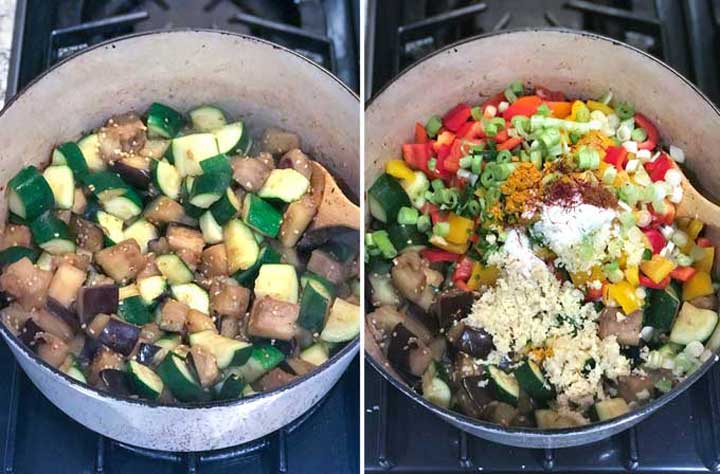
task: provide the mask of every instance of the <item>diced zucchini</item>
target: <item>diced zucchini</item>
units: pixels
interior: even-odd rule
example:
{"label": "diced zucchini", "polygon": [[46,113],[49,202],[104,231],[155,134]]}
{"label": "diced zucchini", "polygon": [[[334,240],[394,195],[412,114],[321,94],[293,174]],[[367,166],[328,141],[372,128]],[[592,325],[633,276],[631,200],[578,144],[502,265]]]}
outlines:
{"label": "diced zucchini", "polygon": [[38,258],[36,264],[39,269],[46,271],[52,271],[54,264],[54,259],[52,255],[46,252],[42,252],[42,253]]}
{"label": "diced zucchini", "polygon": [[226,191],[230,185],[231,179],[231,175],[224,173],[207,173],[196,177],[189,195],[189,201],[192,205],[203,209],[207,209],[225,195]]}
{"label": "diced zucchini", "polygon": [[206,400],[209,398],[209,394],[203,390],[190,370],[185,360],[175,353],[171,353],[159,365],[157,369],[157,373],[176,399],[182,402],[193,402]]}
{"label": "diced zucchini", "polygon": [[76,357],[71,355],[72,361],[67,366],[64,370],[65,374],[78,381],[82,383],[87,383],[87,380],[78,361]]}
{"label": "diced zucchini", "polygon": [[75,178],[80,179],[88,173],[88,167],[84,157],[82,151],[76,143],[72,142],[68,142],[59,146],[53,151],[52,160],[52,165],[65,165],[69,166],[73,173]]}
{"label": "diced zucchini", "polygon": [[273,169],[267,179],[258,193],[260,197],[268,199],[279,199],[285,202],[292,202],[297,200],[306,193],[310,185],[309,180],[297,171],[291,168],[282,168],[280,169]]}
{"label": "diced zucchini", "polygon": [[118,296],[119,300],[135,296],[139,296],[139,290],[136,284],[133,283],[119,288],[118,291]]}
{"label": "diced zucchini", "polygon": [[520,387],[517,380],[513,374],[506,373],[499,368],[494,366],[490,366],[488,367],[490,379],[496,394],[498,400],[516,406],[517,404],[520,393]]}
{"label": "diced zucchini", "polygon": [[622,398],[613,398],[600,401],[597,402],[594,407],[599,420],[602,421],[618,417],[630,411],[630,409],[626,401]]}
{"label": "diced zucchini", "polygon": [[437,377],[428,377],[427,379],[423,377],[422,389],[424,398],[433,403],[444,408],[448,408],[450,405],[452,395],[449,386],[441,379]]}
{"label": "diced zucchini", "polygon": [[688,302],[684,302],[672,328],[669,338],[670,341],[677,344],[686,345],[693,341],[704,342],[711,336],[718,322],[718,313],[714,311],[705,309],[697,308]]}
{"label": "diced zucchini", "polygon": [[428,245],[428,240],[427,236],[419,231],[416,225],[408,225],[393,223],[388,223],[387,230],[390,239],[394,247],[398,252],[420,250]]}
{"label": "diced zucchini", "polygon": [[11,179],[8,184],[9,191],[8,200],[8,207],[12,213],[28,221],[32,220],[49,210],[53,209],[55,205],[53,193],[51,188],[44,177],[43,177],[34,166],[29,166],[24,168]]}
{"label": "diced zucchini", "polygon": [[298,324],[312,333],[317,333],[321,330],[330,306],[331,299],[328,294],[326,288],[315,280],[311,280],[304,286],[300,303],[300,308]]}
{"label": "diced zucchini", "polygon": [[258,275],[255,281],[254,293],[256,298],[260,298],[267,296],[280,301],[285,301],[293,304],[298,302],[298,295],[299,285],[297,275],[295,269],[292,265],[284,264],[265,264],[260,267]]}
{"label": "diced zucchini", "polygon": [[153,400],[157,399],[163,391],[164,384],[161,378],[150,368],[134,360],[128,361],[128,372],[130,381],[136,391],[141,397]]}
{"label": "diced zucchini", "polygon": [[252,351],[252,345],[246,342],[241,341],[222,336],[212,330],[206,330],[190,334],[189,338],[191,346],[198,346],[214,356],[219,369],[224,369],[231,366],[240,366],[245,364],[248,360]]}
{"label": "diced zucchini", "polygon": [[544,429],[559,429],[580,426],[582,423],[578,420],[562,414],[554,410],[546,409],[539,409],[534,412],[536,422],[539,428]]}
{"label": "diced zucchini", "polygon": [[105,235],[112,245],[116,244],[124,240],[123,220],[109,214],[104,211],[98,210],[95,215],[95,219]]}
{"label": "diced zucchini", "polygon": [[190,176],[194,176],[202,174],[201,161],[215,156],[219,154],[216,140],[213,134],[209,133],[199,133],[184,136],[173,139],[172,146],[172,152],[175,166],[181,177]]}
{"label": "diced zucchini", "polygon": [[240,203],[235,193],[229,186],[224,195],[216,202],[209,209],[217,223],[222,226],[237,215],[240,210]]}
{"label": "diced zucchini", "polygon": [[158,269],[171,285],[178,285],[192,282],[194,278],[193,272],[188,267],[181,258],[174,254],[167,254],[156,257],[156,265]]}
{"label": "diced zucchini", "polygon": [[239,367],[233,367],[227,370],[229,373],[234,374],[239,377],[247,383],[252,383],[274,368],[285,359],[285,354],[272,345],[265,345],[261,346],[253,346],[250,357],[246,363]]}
{"label": "diced zucchini", "polygon": [[147,307],[143,299],[140,295],[136,295],[121,299],[118,306],[118,314],[127,322],[137,325],[143,325],[153,321],[153,316]]}
{"label": "diced zucchini", "polygon": [[273,248],[268,245],[263,246],[255,263],[250,267],[244,270],[239,271],[232,276],[239,283],[244,286],[251,289],[254,287],[255,280],[261,266],[267,263],[279,263],[281,259],[281,255]]}
{"label": "diced zucchini", "polygon": [[200,164],[204,174],[223,173],[223,174],[232,175],[233,171],[231,166],[229,157],[225,154],[221,152],[219,155],[203,160]]}
{"label": "diced zucchini", "polygon": [[153,179],[156,186],[163,194],[171,199],[176,200],[179,198],[182,179],[180,174],[175,166],[163,159],[159,161],[155,162],[153,170]]}
{"label": "diced zucchini", "polygon": [[360,307],[344,300],[340,298],[336,298],[332,306],[327,320],[320,336],[322,340],[333,343],[349,341],[358,336],[360,331],[360,324],[361,312]]}
{"label": "diced zucchini", "polygon": [[31,223],[30,227],[34,240],[40,248],[53,255],[58,255],[66,253],[74,252],[76,247],[74,241],[71,237],[66,224],[51,213],[47,212],[37,218]]}
{"label": "diced zucchini", "polygon": [[38,250],[20,246],[12,246],[0,251],[0,268],[16,262],[24,258],[29,258],[34,263],[38,260],[39,254]]}
{"label": "diced zucchini", "polygon": [[223,241],[223,228],[218,224],[210,211],[206,211],[200,218],[198,222],[203,235],[205,242],[209,244],[215,244]]}
{"label": "diced zucchini", "polygon": [[166,334],[154,342],[154,344],[168,351],[172,351],[182,343],[182,339],[181,335],[177,334]]}
{"label": "diced zucchini", "polygon": [[533,398],[539,401],[547,401],[553,397],[553,390],[545,378],[539,366],[534,362],[530,360],[526,360],[522,365],[515,370],[515,376],[521,388]]}
{"label": "diced zucchini", "polygon": [[368,196],[367,201],[371,215],[379,221],[384,223],[395,222],[400,208],[405,207],[410,207],[411,204],[407,194],[396,180],[388,174],[381,174],[368,191]]}
{"label": "diced zucchini", "polygon": [[301,280],[301,285],[304,289],[310,282],[316,283],[316,289],[329,299],[332,299],[335,295],[335,285],[327,279],[316,274],[311,272],[307,272],[302,275]]}
{"label": "diced zucchini", "polygon": [[248,154],[252,141],[250,135],[245,128],[243,122],[239,121],[224,126],[218,129],[213,132],[217,140],[218,146],[220,153],[233,154],[238,153],[244,155]]}
{"label": "diced zucchini", "polygon": [[202,132],[211,132],[219,129],[226,125],[227,121],[224,112],[217,107],[205,105],[194,109],[189,112],[189,113],[193,129]]}
{"label": "diced zucchini", "polygon": [[327,345],[323,342],[319,341],[305,349],[300,353],[300,358],[305,361],[313,364],[317,366],[321,365],[329,359],[329,350]]}
{"label": "diced zucchini", "polygon": [[147,122],[148,134],[150,138],[155,138],[159,137],[169,139],[174,138],[179,132],[185,124],[185,117],[181,114],[170,107],[160,103],[153,103],[149,108],[147,115]]}
{"label": "diced zucchini", "polygon": [[89,173],[83,177],[83,184],[87,187],[88,191],[100,201],[106,201],[116,197],[121,196],[126,193],[129,189],[127,185],[117,173],[104,171]]}
{"label": "diced zucchini", "polygon": [[282,221],[282,214],[271,205],[254,194],[248,193],[245,197],[243,205],[243,221],[254,230],[263,235],[274,238],[278,235]]}
{"label": "diced zucchini", "polygon": [[213,387],[217,400],[225,400],[238,398],[243,395],[243,392],[246,386],[244,382],[238,375],[230,374]]}
{"label": "diced zucchini", "polygon": [[73,207],[75,190],[75,184],[72,170],[67,165],[54,165],[46,168],[43,173],[43,176],[50,187],[52,191],[56,206],[61,209],[70,209]]}
{"label": "diced zucchini", "polygon": [[143,210],[143,204],[141,199],[136,192],[129,188],[128,188],[124,194],[105,201],[101,201],[101,205],[106,212],[119,218],[126,221],[140,215]]}
{"label": "diced zucchini", "polygon": [[124,230],[124,239],[134,239],[140,247],[142,253],[146,253],[148,249],[148,243],[158,237],[158,233],[156,227],[144,219],[139,219]]}
{"label": "diced zucchini", "polygon": [[664,289],[648,289],[648,304],[645,310],[644,316],[646,325],[656,328],[663,332],[669,331],[672,327],[674,321],[680,306],[680,299],[673,285],[669,285]]}
{"label": "diced zucchini", "polygon": [[145,304],[150,305],[154,303],[167,289],[166,278],[160,275],[156,275],[140,279],[137,282],[137,286],[140,294]]}
{"label": "diced zucchini", "polygon": [[191,308],[206,314],[210,314],[210,306],[208,293],[204,289],[193,283],[188,283],[184,284],[170,286],[173,297],[179,301],[184,303]]}
{"label": "diced zucchini", "polygon": [[80,149],[88,167],[89,171],[102,171],[106,169],[106,164],[101,155],[100,150],[99,138],[97,134],[91,134],[85,137],[84,137],[77,142],[77,144]]}
{"label": "diced zucchini", "polygon": [[260,251],[259,246],[251,230],[241,221],[237,219],[232,219],[223,227],[223,235],[225,243],[228,261],[228,268],[230,273],[234,273],[240,270],[244,270],[248,269],[257,261]]}

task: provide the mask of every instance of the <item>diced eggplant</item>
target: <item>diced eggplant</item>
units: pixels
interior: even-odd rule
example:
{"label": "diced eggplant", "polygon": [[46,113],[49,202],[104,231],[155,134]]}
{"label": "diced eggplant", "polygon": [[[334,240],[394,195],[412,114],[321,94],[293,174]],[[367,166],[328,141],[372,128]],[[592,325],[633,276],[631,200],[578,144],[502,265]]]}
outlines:
{"label": "diced eggplant", "polygon": [[82,367],[88,367],[93,360],[97,352],[102,346],[97,340],[91,337],[85,337],[81,351],[77,355],[77,359]]}
{"label": "diced eggplant", "polygon": [[408,317],[420,323],[433,335],[439,334],[440,329],[437,320],[431,312],[424,311],[420,306],[408,301],[403,311],[408,315]]}
{"label": "diced eggplant", "polygon": [[146,206],[144,213],[144,217],[150,222],[156,225],[161,225],[176,222],[182,222],[186,219],[185,210],[181,204],[165,196],[160,196]]}
{"label": "diced eggplant", "polygon": [[117,161],[131,154],[136,154],[144,148],[147,139],[146,132],[146,128],[139,116],[133,113],[126,113],[110,118],[98,133],[98,140],[100,148],[100,152],[103,159],[108,162]]}
{"label": "diced eggplant", "polygon": [[44,331],[41,327],[31,319],[27,319],[20,329],[18,335],[19,339],[26,345],[29,347],[34,347],[37,343],[37,335]]}
{"label": "diced eggplant", "polygon": [[317,198],[314,193],[307,193],[298,200],[291,203],[285,210],[278,237],[280,241],[285,248],[291,248],[296,244],[310,224],[315,216],[320,202]]}
{"label": "diced eggplant", "polygon": [[618,379],[618,393],[628,403],[651,398],[655,390],[654,380],[650,376],[636,375],[631,375],[627,376],[620,376]]}
{"label": "diced eggplant", "polygon": [[162,306],[159,324],[160,328],[166,331],[177,332],[182,332],[184,328],[190,308],[186,304],[176,300],[168,298]]}
{"label": "diced eggplant", "polygon": [[281,363],[281,367],[288,372],[294,375],[298,376],[302,376],[314,370],[317,366],[298,357],[285,359],[284,363]]}
{"label": "diced eggplant", "polygon": [[11,295],[27,310],[34,308],[42,308],[45,304],[47,293],[53,274],[50,272],[42,270],[37,267],[26,257],[25,257],[6,267],[0,278],[0,286],[3,290]]}
{"label": "diced eggplant", "polygon": [[136,356],[136,360],[140,363],[149,366],[153,365],[157,362],[156,359],[163,349],[163,348],[154,344],[150,343],[139,343],[138,350]]}
{"label": "diced eggplant", "polygon": [[156,255],[161,255],[166,254],[171,252],[169,245],[165,237],[160,237],[149,242],[148,243],[148,250]]}
{"label": "diced eggplant", "polygon": [[626,316],[622,315],[617,307],[607,307],[601,311],[598,320],[598,334],[601,339],[611,336],[616,336],[618,343],[622,345],[628,345],[635,346],[639,344],[640,340],[640,332],[642,328],[643,314],[641,310],[636,311]]}
{"label": "diced eggplant", "polygon": [[493,339],[491,334],[481,328],[476,328],[466,325],[462,325],[462,330],[458,336],[452,342],[456,350],[466,353],[476,358],[485,358],[494,348]]}
{"label": "diced eggplant", "polygon": [[223,336],[230,338],[234,338],[238,335],[239,331],[239,326],[240,322],[237,318],[230,316],[221,316],[217,318],[218,323],[218,327],[219,333]]}
{"label": "diced eggplant", "polygon": [[206,248],[202,253],[201,262],[199,269],[200,273],[207,278],[211,278],[228,276],[228,265],[226,247],[223,242]]}
{"label": "diced eggplant", "polygon": [[214,384],[220,376],[220,372],[217,365],[215,358],[211,353],[198,346],[193,346],[190,351],[188,358],[190,364],[194,369],[201,386],[208,387]]}
{"label": "diced eggplant", "polygon": [[461,384],[475,408],[476,412],[483,414],[488,406],[494,399],[492,392],[488,385],[488,381],[482,376],[469,376],[462,379]]}
{"label": "diced eggplant", "polygon": [[64,264],[68,264],[84,272],[89,270],[92,258],[92,253],[84,250],[78,250],[72,253],[67,253],[60,255],[56,255],[52,257],[52,265],[53,271]]}
{"label": "diced eggplant", "polygon": [[117,312],[119,297],[119,290],[118,285],[104,285],[88,287],[82,287],[78,293],[77,307],[77,311],[81,324],[87,324],[98,314],[103,313],[108,314]]}
{"label": "diced eggplant", "polygon": [[69,229],[71,236],[73,236],[77,245],[81,248],[91,252],[97,252],[103,248],[104,238],[104,234],[101,228],[95,224],[73,213],[70,220]]}
{"label": "diced eggplant", "polygon": [[286,385],[297,377],[283,370],[278,366],[270,371],[254,383],[253,386],[256,390],[264,392],[274,390]]}
{"label": "diced eggplant", "polygon": [[190,309],[188,312],[185,326],[188,333],[192,334],[193,333],[208,330],[217,331],[213,319],[208,315],[194,309]]}
{"label": "diced eggplant", "polygon": [[144,265],[144,257],[136,240],[132,239],[128,239],[121,242],[114,246],[103,249],[95,254],[95,259],[105,273],[115,280],[117,283],[124,284],[131,279],[133,279]]}
{"label": "diced eggplant", "polygon": [[266,165],[270,170],[275,169],[276,165],[275,160],[272,154],[264,151],[262,151],[257,154],[256,158],[259,162],[260,161]]}
{"label": "diced eggplant", "polygon": [[433,306],[433,310],[437,316],[438,321],[441,328],[448,328],[457,321],[467,316],[471,310],[474,300],[473,293],[456,289],[452,289],[441,292],[437,297],[436,302]]}
{"label": "diced eggplant", "polygon": [[299,314],[299,305],[283,301],[279,301],[267,296],[254,301],[248,324],[248,334],[252,336],[271,339],[290,340],[296,333],[297,328],[296,324]]}
{"label": "diced eggplant", "polygon": [[271,127],[264,131],[261,141],[261,147],[263,151],[276,155],[282,155],[293,149],[300,148],[300,140],[297,134],[279,128]]}
{"label": "diced eggplant", "polygon": [[[88,203],[82,188],[76,187],[74,192],[73,203],[71,211],[74,215],[82,215],[86,213]],[[72,221],[72,215],[71,218]]]}
{"label": "diced eggplant", "polygon": [[151,181],[150,164],[149,159],[139,156],[130,156],[117,161],[112,165],[111,169],[120,175],[126,183],[135,188],[141,190],[148,190]]}
{"label": "diced eggplant", "polygon": [[408,330],[425,344],[429,344],[433,340],[433,335],[426,326],[416,319],[390,306],[382,306],[368,315],[370,323],[386,338],[390,336],[398,324],[402,323],[404,328]]}
{"label": "diced eggplant", "polygon": [[487,414],[489,420],[494,422],[501,426],[508,427],[512,425],[514,420],[519,414],[518,409],[506,403],[495,401],[488,405]]}
{"label": "diced eggplant", "polygon": [[101,313],[94,317],[91,322],[84,327],[85,331],[90,337],[94,338],[99,339],[100,335],[109,321],[111,317],[109,314]]}
{"label": "diced eggplant", "polygon": [[74,332],[69,324],[59,317],[44,309],[40,309],[32,312],[30,317],[36,324],[42,328],[44,332],[49,333],[61,339],[66,342],[68,342],[74,337]]}
{"label": "diced eggplant", "polygon": [[323,277],[334,284],[339,284],[345,281],[346,278],[344,265],[339,262],[322,250],[317,249],[312,252],[306,268],[312,272]]}
{"label": "diced eggplant", "polygon": [[428,281],[428,274],[433,271],[429,269],[428,262],[423,259],[417,252],[409,251],[404,253],[395,259],[391,274],[394,285],[404,297],[421,307],[426,311],[428,311],[434,299],[434,293]]}
{"label": "diced eggplant", "polygon": [[210,288],[210,299],[211,309],[219,315],[240,318],[245,314],[248,308],[251,294],[250,290],[239,285],[233,280],[229,279],[218,279],[214,280]]}
{"label": "diced eggplant", "polygon": [[86,278],[86,272],[75,267],[67,263],[63,263],[57,269],[51,281],[48,291],[48,298],[53,300],[66,308],[70,308],[72,304],[77,300],[78,293]]}
{"label": "diced eggplant", "polygon": [[473,376],[480,377],[484,371],[484,366],[476,362],[472,357],[465,353],[460,352],[455,355],[450,371],[451,377],[451,381],[455,384],[460,384],[464,378]]}
{"label": "diced eggplant", "polygon": [[80,330],[80,322],[76,313],[67,308],[52,297],[48,297],[46,307],[48,311],[60,319],[71,328],[74,333]]}
{"label": "diced eggplant", "polygon": [[122,370],[125,364],[125,362],[122,356],[105,346],[101,345],[96,352],[89,367],[89,376],[88,381],[93,385],[97,385],[100,381],[100,374],[103,370],[112,369]]}
{"label": "diced eggplant", "polygon": [[688,302],[698,308],[711,310],[714,311],[718,311],[718,298],[716,294],[711,294],[713,295],[702,296],[694,298]]}
{"label": "diced eggplant", "polygon": [[67,343],[60,338],[52,334],[45,332],[41,332],[36,335],[36,340],[38,341],[37,352],[40,358],[51,366],[58,368],[64,363],[69,353],[69,347]]}
{"label": "diced eggplant", "polygon": [[283,155],[278,162],[278,168],[291,168],[303,175],[306,179],[310,180],[313,173],[313,169],[309,157],[299,149],[292,149]]}
{"label": "diced eggplant", "polygon": [[193,228],[178,224],[171,224],[166,231],[166,236],[169,246],[185,263],[194,268],[199,264],[201,256],[205,243],[201,232]]}
{"label": "diced eggplant", "polygon": [[432,354],[429,348],[423,343],[400,322],[393,330],[391,336],[387,354],[388,359],[392,366],[405,373],[418,377],[422,376],[432,360]]}
{"label": "diced eggplant", "polygon": [[19,224],[13,224],[7,223],[2,236],[2,240],[0,245],[0,249],[5,249],[10,247],[19,246],[28,248],[31,247],[32,239],[31,231],[28,226]]}
{"label": "diced eggplant", "polygon": [[256,192],[260,190],[270,174],[271,170],[265,163],[256,158],[236,158],[232,160],[233,178],[243,189],[249,192]]}
{"label": "diced eggplant", "polygon": [[100,342],[117,352],[125,356],[129,356],[132,352],[139,338],[141,330],[140,327],[125,322],[116,318],[110,318],[108,322],[103,329],[98,338]]}
{"label": "diced eggplant", "polygon": [[100,371],[99,377],[105,389],[114,394],[121,396],[129,396],[133,394],[132,390],[130,388],[130,382],[125,371],[111,368]]}

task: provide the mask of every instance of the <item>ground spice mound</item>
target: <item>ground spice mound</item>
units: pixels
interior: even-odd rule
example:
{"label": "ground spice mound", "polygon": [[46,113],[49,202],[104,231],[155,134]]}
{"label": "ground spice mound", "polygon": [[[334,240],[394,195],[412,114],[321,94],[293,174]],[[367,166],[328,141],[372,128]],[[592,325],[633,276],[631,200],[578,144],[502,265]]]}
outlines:
{"label": "ground spice mound", "polygon": [[566,205],[571,205],[579,201],[598,207],[607,208],[613,208],[617,206],[617,199],[615,195],[599,183],[594,183],[586,181],[578,180],[568,176],[564,176],[548,185],[545,190],[545,202],[549,204]]}
{"label": "ground spice mound", "polygon": [[542,173],[531,163],[526,162],[519,163],[517,167],[500,188],[505,197],[505,213],[510,214],[521,215],[525,213],[531,213],[535,211],[539,202],[540,196],[540,185],[542,178]]}

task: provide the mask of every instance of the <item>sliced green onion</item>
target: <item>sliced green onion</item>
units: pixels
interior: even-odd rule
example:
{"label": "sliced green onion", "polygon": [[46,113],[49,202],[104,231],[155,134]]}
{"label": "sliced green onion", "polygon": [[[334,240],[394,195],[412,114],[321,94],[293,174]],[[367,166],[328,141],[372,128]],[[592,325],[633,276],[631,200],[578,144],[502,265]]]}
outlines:
{"label": "sliced green onion", "polygon": [[372,233],[372,240],[375,244],[382,254],[384,258],[391,259],[397,256],[397,251],[393,245],[386,230],[379,230]]}
{"label": "sliced green onion", "polygon": [[640,189],[633,184],[629,182],[622,183],[622,185],[618,193],[618,198],[632,207],[636,205],[640,197]]}
{"label": "sliced green onion", "polygon": [[444,182],[440,179],[436,179],[432,180],[431,185],[431,186],[434,191],[436,191],[441,190],[445,188],[445,186]]}
{"label": "sliced green onion", "polygon": [[497,181],[505,181],[513,172],[517,168],[517,163],[500,163],[495,166],[495,171],[494,171]]}
{"label": "sliced green onion", "polygon": [[581,135],[575,132],[571,132],[569,135],[570,140],[572,144],[576,144],[581,138]]}
{"label": "sliced green onion", "polygon": [[561,142],[561,135],[558,129],[554,128],[547,128],[539,135],[538,139],[544,144],[547,149],[551,148],[555,146]]}
{"label": "sliced green onion", "polygon": [[635,128],[631,133],[631,138],[632,140],[640,143],[645,141],[647,138],[647,131],[643,128],[639,127],[641,128]]}
{"label": "sliced green onion", "polygon": [[485,168],[480,177],[480,181],[483,187],[489,188],[496,184],[497,179],[496,178],[494,170],[496,165],[490,162]]}
{"label": "sliced green onion", "polygon": [[428,162],[428,169],[433,172],[436,171],[437,163],[437,159],[435,158],[431,158]]}
{"label": "sliced green onion", "polygon": [[626,120],[635,116],[635,109],[633,105],[628,102],[620,101],[615,104],[614,109],[617,116],[622,120]]}
{"label": "sliced green onion", "polygon": [[542,152],[539,150],[532,150],[530,153],[530,162],[538,169],[542,169]]}
{"label": "sliced green onion", "polygon": [[489,122],[495,125],[500,129],[504,129],[506,124],[505,119],[501,117],[494,117],[490,119],[489,118]]}
{"label": "sliced green onion", "polygon": [[418,209],[407,207],[401,207],[398,213],[397,220],[398,224],[411,225],[416,225],[419,215]]}
{"label": "sliced green onion", "polygon": [[547,117],[551,115],[551,111],[549,107],[544,103],[539,106],[536,113],[542,116]]}
{"label": "sliced green onion", "polygon": [[590,121],[591,117],[591,113],[588,107],[583,103],[576,113],[575,118],[577,122],[579,122],[586,123]]}
{"label": "sliced green onion", "polygon": [[558,178],[558,174],[556,173],[550,173],[546,175],[541,179],[541,184],[546,185],[554,181]]}
{"label": "sliced green onion", "polygon": [[471,165],[471,171],[473,174],[480,175],[482,171],[482,164],[483,160],[482,155],[474,155],[472,156]]}
{"label": "sliced green onion", "polygon": [[679,266],[689,266],[693,264],[693,259],[689,256],[681,253],[677,255],[676,260],[675,258],[676,262]]}
{"label": "sliced green onion", "polygon": [[612,184],[615,180],[617,176],[617,171],[615,167],[611,166],[608,166],[603,173],[602,179],[603,183],[608,185]]}
{"label": "sliced green onion", "polygon": [[611,101],[613,97],[613,94],[611,90],[608,90],[603,93],[598,100],[600,102],[606,105],[608,105]]}
{"label": "sliced green onion", "polygon": [[474,120],[479,121],[483,120],[482,119],[484,114],[483,110],[480,106],[476,106],[471,108],[471,114]]}
{"label": "sliced green onion", "polygon": [[440,237],[444,237],[448,235],[450,231],[450,224],[447,222],[438,222],[433,225],[433,234]]}
{"label": "sliced green onion", "polygon": [[499,152],[498,151],[496,158],[496,162],[499,163],[507,163],[511,162],[512,158],[512,153],[508,150],[503,150]]}
{"label": "sliced green onion", "polygon": [[620,222],[623,227],[623,228],[628,229],[636,225],[636,220],[634,214],[631,212],[625,212],[621,214],[620,213],[619,218]]}
{"label": "sliced green onion", "polygon": [[420,232],[427,232],[431,227],[432,223],[431,222],[431,218],[426,214],[424,214],[419,216],[416,223],[417,227]]}
{"label": "sliced green onion", "polygon": [[436,137],[438,133],[442,126],[442,122],[440,117],[436,115],[432,115],[428,120],[425,126],[426,132],[428,136],[432,138]]}
{"label": "sliced green onion", "polygon": [[469,168],[471,166],[472,162],[472,156],[464,156],[459,160],[459,164],[460,168],[465,169]]}
{"label": "sliced green onion", "polygon": [[599,153],[594,148],[586,147],[582,147],[578,152],[578,165],[580,169],[587,170],[593,170],[598,168],[600,162]]}
{"label": "sliced green onion", "polygon": [[369,232],[368,231],[365,235],[365,245],[367,249],[373,248],[377,246],[376,245],[373,239],[373,234]]}
{"label": "sliced green onion", "polygon": [[517,80],[511,82],[508,86],[509,89],[513,91],[516,95],[523,95],[524,93],[524,87],[521,81]]}
{"label": "sliced green onion", "polygon": [[467,212],[472,216],[478,216],[482,210],[481,205],[477,200],[471,200],[467,202],[466,207]]}
{"label": "sliced green onion", "polygon": [[477,153],[482,152],[485,148],[485,144],[481,142],[482,143],[476,144],[471,146],[470,151],[472,153]]}
{"label": "sliced green onion", "polygon": [[688,242],[688,234],[681,230],[678,229],[674,231],[674,232],[671,239],[673,243],[674,243],[679,247],[684,247]]}
{"label": "sliced green onion", "polygon": [[513,90],[509,87],[504,90],[504,96],[507,101],[511,104],[515,102],[517,100],[517,96],[513,91]]}
{"label": "sliced green onion", "polygon": [[491,122],[487,122],[483,124],[483,126],[484,132],[486,136],[490,137],[494,137],[498,134],[499,129],[497,125]]}

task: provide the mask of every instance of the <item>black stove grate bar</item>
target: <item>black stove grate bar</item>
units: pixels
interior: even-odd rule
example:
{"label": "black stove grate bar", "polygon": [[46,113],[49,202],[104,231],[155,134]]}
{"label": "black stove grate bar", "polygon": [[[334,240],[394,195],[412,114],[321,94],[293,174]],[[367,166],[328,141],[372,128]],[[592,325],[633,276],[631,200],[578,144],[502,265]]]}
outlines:
{"label": "black stove grate bar", "polygon": [[380,400],[378,408],[378,425],[377,452],[378,465],[383,469],[388,470],[392,467],[392,464],[388,457],[387,444],[387,435],[388,423],[387,410],[388,384],[383,381],[380,381]]}
{"label": "black stove grate bar", "polygon": [[707,395],[710,406],[711,421],[710,425],[712,444],[712,459],[710,463],[710,469],[714,472],[720,472],[720,383],[720,377],[717,370],[710,370],[706,377],[708,379],[707,388]]}
{"label": "black stove grate bar", "polygon": [[689,29],[690,50],[692,56],[695,81],[703,91],[716,101],[720,98],[720,76],[718,71],[712,64],[717,58],[717,52],[716,37],[714,33],[714,19],[710,3],[705,0],[689,0],[682,2],[687,18],[688,23],[695,26]]}
{"label": "black stove grate bar", "polygon": [[492,31],[496,32],[506,28],[512,19],[512,13],[510,12],[506,12],[494,26],[493,25]]}
{"label": "black stove grate bar", "polygon": [[125,27],[129,27],[136,23],[149,18],[148,11],[139,11],[131,13],[118,15],[98,20],[91,21],[65,28],[56,29],[51,31],[50,36],[49,49],[46,56],[47,60],[46,67],[50,66],[60,59],[70,54],[85,48],[90,44],[90,37],[95,35],[111,33],[115,33],[120,28]]}
{"label": "black stove grate bar", "polygon": [[3,467],[4,474],[12,474],[14,471],[15,452],[17,420],[20,395],[20,368],[15,363],[11,380],[10,395],[10,401],[8,409],[8,417],[6,429],[6,443],[4,452]]}
{"label": "black stove grate bar", "polygon": [[[245,13],[237,13],[231,21],[242,23],[260,30],[276,34],[285,40],[292,41],[293,48],[297,50],[303,50],[313,54],[318,55],[321,61],[328,60],[329,64],[323,64],[334,72],[337,68],[336,59],[332,42],[327,36],[322,35],[290,25],[270,21],[257,16]],[[319,58],[310,58],[316,60]]]}
{"label": "black stove grate bar", "polygon": [[584,13],[595,14],[614,19],[633,25],[647,25],[657,30],[660,26],[660,21],[656,18],[638,14],[628,10],[595,3],[584,0],[568,0],[565,7],[577,10]]}
{"label": "black stove grate bar", "polygon": [[430,17],[424,19],[410,24],[402,25],[397,28],[396,41],[396,54],[394,64],[394,73],[397,74],[404,65],[403,58],[403,45],[406,41],[432,35],[440,27],[448,27],[459,23],[464,20],[471,18],[487,10],[487,4],[482,3],[472,5],[456,9]]}
{"label": "black stove grate bar", "polygon": [[690,67],[688,51],[688,46],[686,40],[688,36],[684,21],[683,2],[679,2],[675,0],[655,0],[655,9],[663,27],[662,44],[665,61],[686,77],[690,77]]}

